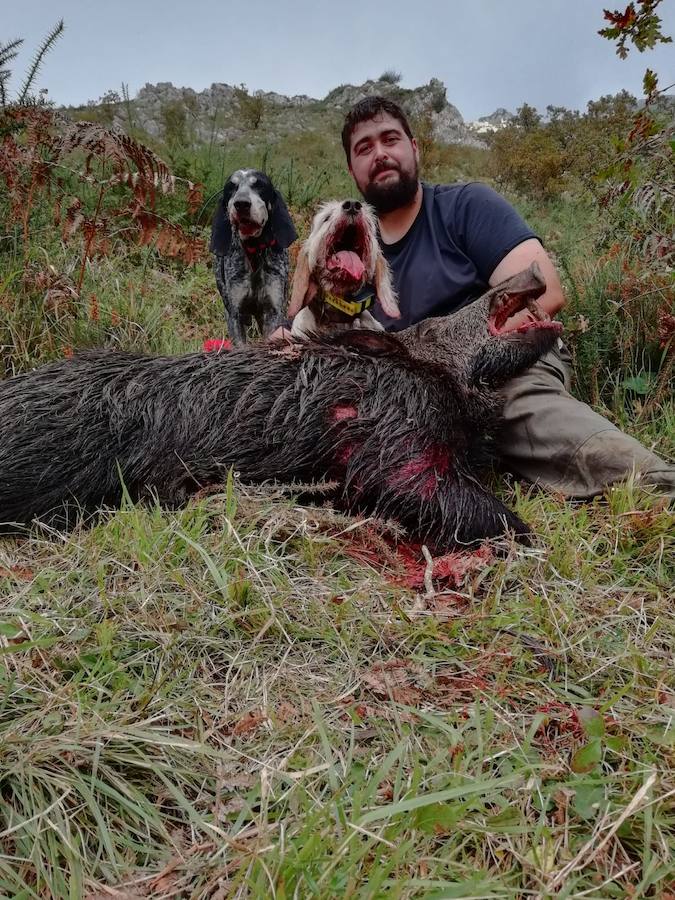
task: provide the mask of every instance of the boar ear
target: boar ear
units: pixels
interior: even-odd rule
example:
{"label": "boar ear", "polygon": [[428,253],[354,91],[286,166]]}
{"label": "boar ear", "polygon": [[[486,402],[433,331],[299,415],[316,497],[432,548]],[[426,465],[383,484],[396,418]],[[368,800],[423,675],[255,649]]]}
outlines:
{"label": "boar ear", "polygon": [[546,280],[537,261],[533,260],[528,269],[528,275],[532,283],[532,286],[536,285],[541,286],[545,289],[546,287]]}
{"label": "boar ear", "polygon": [[374,277],[377,299],[386,315],[392,318],[401,318],[396,295],[391,282],[391,277],[389,267],[381,253],[379,253],[375,265],[375,273]]}
{"label": "boar ear", "polygon": [[367,356],[379,357],[396,355],[401,356],[407,356],[407,352],[399,341],[387,332],[364,329],[351,329],[346,331],[337,333],[330,338],[330,343],[335,346],[340,346]]}
{"label": "boar ear", "polygon": [[311,298],[308,296],[310,292],[310,271],[307,252],[304,245],[299,252],[293,277],[291,297],[287,312],[288,317],[294,317],[304,306],[308,304]]}
{"label": "boar ear", "polygon": [[546,290],[546,281],[537,262],[533,261],[527,269],[521,271],[495,286],[493,290],[497,293],[504,293],[513,294],[526,293],[536,298]]}

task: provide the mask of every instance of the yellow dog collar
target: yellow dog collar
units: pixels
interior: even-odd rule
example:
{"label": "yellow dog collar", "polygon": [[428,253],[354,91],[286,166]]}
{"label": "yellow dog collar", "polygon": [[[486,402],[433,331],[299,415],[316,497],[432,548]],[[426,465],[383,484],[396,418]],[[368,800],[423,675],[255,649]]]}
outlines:
{"label": "yellow dog collar", "polygon": [[376,297],[375,292],[372,286],[367,285],[355,294],[343,297],[327,292],[323,297],[324,302],[333,307],[350,316],[355,317],[359,315],[369,308],[374,304]]}

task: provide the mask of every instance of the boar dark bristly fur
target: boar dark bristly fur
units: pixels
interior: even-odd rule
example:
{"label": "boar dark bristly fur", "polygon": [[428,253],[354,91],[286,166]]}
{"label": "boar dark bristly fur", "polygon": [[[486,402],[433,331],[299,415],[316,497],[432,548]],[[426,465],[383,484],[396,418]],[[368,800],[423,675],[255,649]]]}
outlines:
{"label": "boar dark bristly fur", "polygon": [[[531,269],[498,287],[451,318],[427,320],[396,335],[353,330],[293,348],[250,346],[224,353],[195,353],[177,357],[151,357],[119,352],[88,352],[0,383],[0,522],[26,524],[38,519],[63,524],[79,513],[120,504],[124,485],[133,499],[156,496],[163,505],[178,506],[202,486],[222,482],[232,466],[244,481],[309,481],[327,477],[338,481],[340,506],[398,520],[415,536],[440,551],[512,530],[524,536],[527,527],[478,480],[499,418],[499,384],[530,365],[554,344],[560,326],[542,319],[533,301],[545,288],[537,269]],[[500,334],[506,316],[528,304],[539,320],[517,333]]]}

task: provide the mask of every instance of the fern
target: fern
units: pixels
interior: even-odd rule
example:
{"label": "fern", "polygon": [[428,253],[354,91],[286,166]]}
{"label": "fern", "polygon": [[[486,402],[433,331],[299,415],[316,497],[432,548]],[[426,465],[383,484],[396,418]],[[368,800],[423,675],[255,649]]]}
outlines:
{"label": "fern", "polygon": [[58,38],[64,31],[64,22],[62,18],[47,36],[38,50],[24,80],[18,99],[18,104],[25,104],[43,61],[46,54],[52,47]]}
{"label": "fern", "polygon": [[[204,242],[154,210],[158,194],[174,193],[178,182],[185,189],[188,212],[192,216],[203,202],[201,185],[174,176],[164,162],[150,149],[121,131],[108,129],[98,123],[72,122],[47,107],[32,104],[24,106],[11,105],[0,113],[0,134],[5,133],[0,154],[0,180],[7,188],[9,220],[21,223],[24,249],[28,247],[31,213],[41,197],[56,198],[55,223],[61,225],[64,242],[79,232],[83,237],[82,260],[75,290],[80,293],[88,259],[110,253],[112,233],[119,239],[153,247],[160,254],[191,265],[205,253]],[[76,177],[86,188],[95,187],[94,209],[85,200],[87,195],[66,197],[61,172]],[[109,202],[110,190],[124,186],[133,194],[121,207]]]}
{"label": "fern", "polygon": [[153,203],[155,188],[159,187],[162,194],[174,192],[175,179],[165,162],[151,150],[122,131],[108,129],[98,123],[86,122],[67,122],[59,141],[57,156],[59,161],[75,151],[82,151],[85,155],[85,171],[89,172],[93,160],[107,160],[112,166],[116,183],[123,183],[132,188],[137,199],[143,202],[147,200]]}
{"label": "fern", "polygon": [[7,67],[8,63],[15,59],[18,53],[18,49],[23,43],[23,39],[16,39],[6,44],[0,44],[0,106],[6,106],[7,98],[5,86],[11,75],[11,71]]}
{"label": "fern", "polygon": [[4,45],[0,43],[0,69],[3,69],[7,64],[10,61],[16,57],[18,52],[18,48],[23,44],[23,39],[16,39]]}

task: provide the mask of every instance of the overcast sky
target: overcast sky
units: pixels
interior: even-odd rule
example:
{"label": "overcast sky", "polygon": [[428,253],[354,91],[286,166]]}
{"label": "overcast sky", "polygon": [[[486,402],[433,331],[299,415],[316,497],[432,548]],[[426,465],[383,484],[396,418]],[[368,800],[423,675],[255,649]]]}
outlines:
{"label": "overcast sky", "polygon": [[[447,97],[468,121],[490,113],[500,106],[513,111],[525,101],[543,111],[549,103],[583,110],[588,100],[626,88],[639,96],[645,67],[656,69],[662,87],[675,81],[675,43],[641,54],[632,49],[627,60],[617,58],[613,44],[596,34],[603,25],[602,6],[623,7],[628,0],[477,0],[337,0],[333,4],[319,0],[194,0],[188,3],[145,0],[0,0],[0,43],[22,36],[25,40],[9,89],[17,89],[38,44],[61,16],[67,29],[46,60],[38,83],[57,104],[80,104],[127,83],[132,97],[145,82],[168,81],[200,91],[214,82],[245,83],[250,90],[273,90],[286,95],[306,94],[319,99],[340,83],[359,84],[391,68],[401,73],[403,87],[416,87],[435,77],[446,83]],[[675,0],[666,0],[659,8],[667,35],[675,36]]]}

